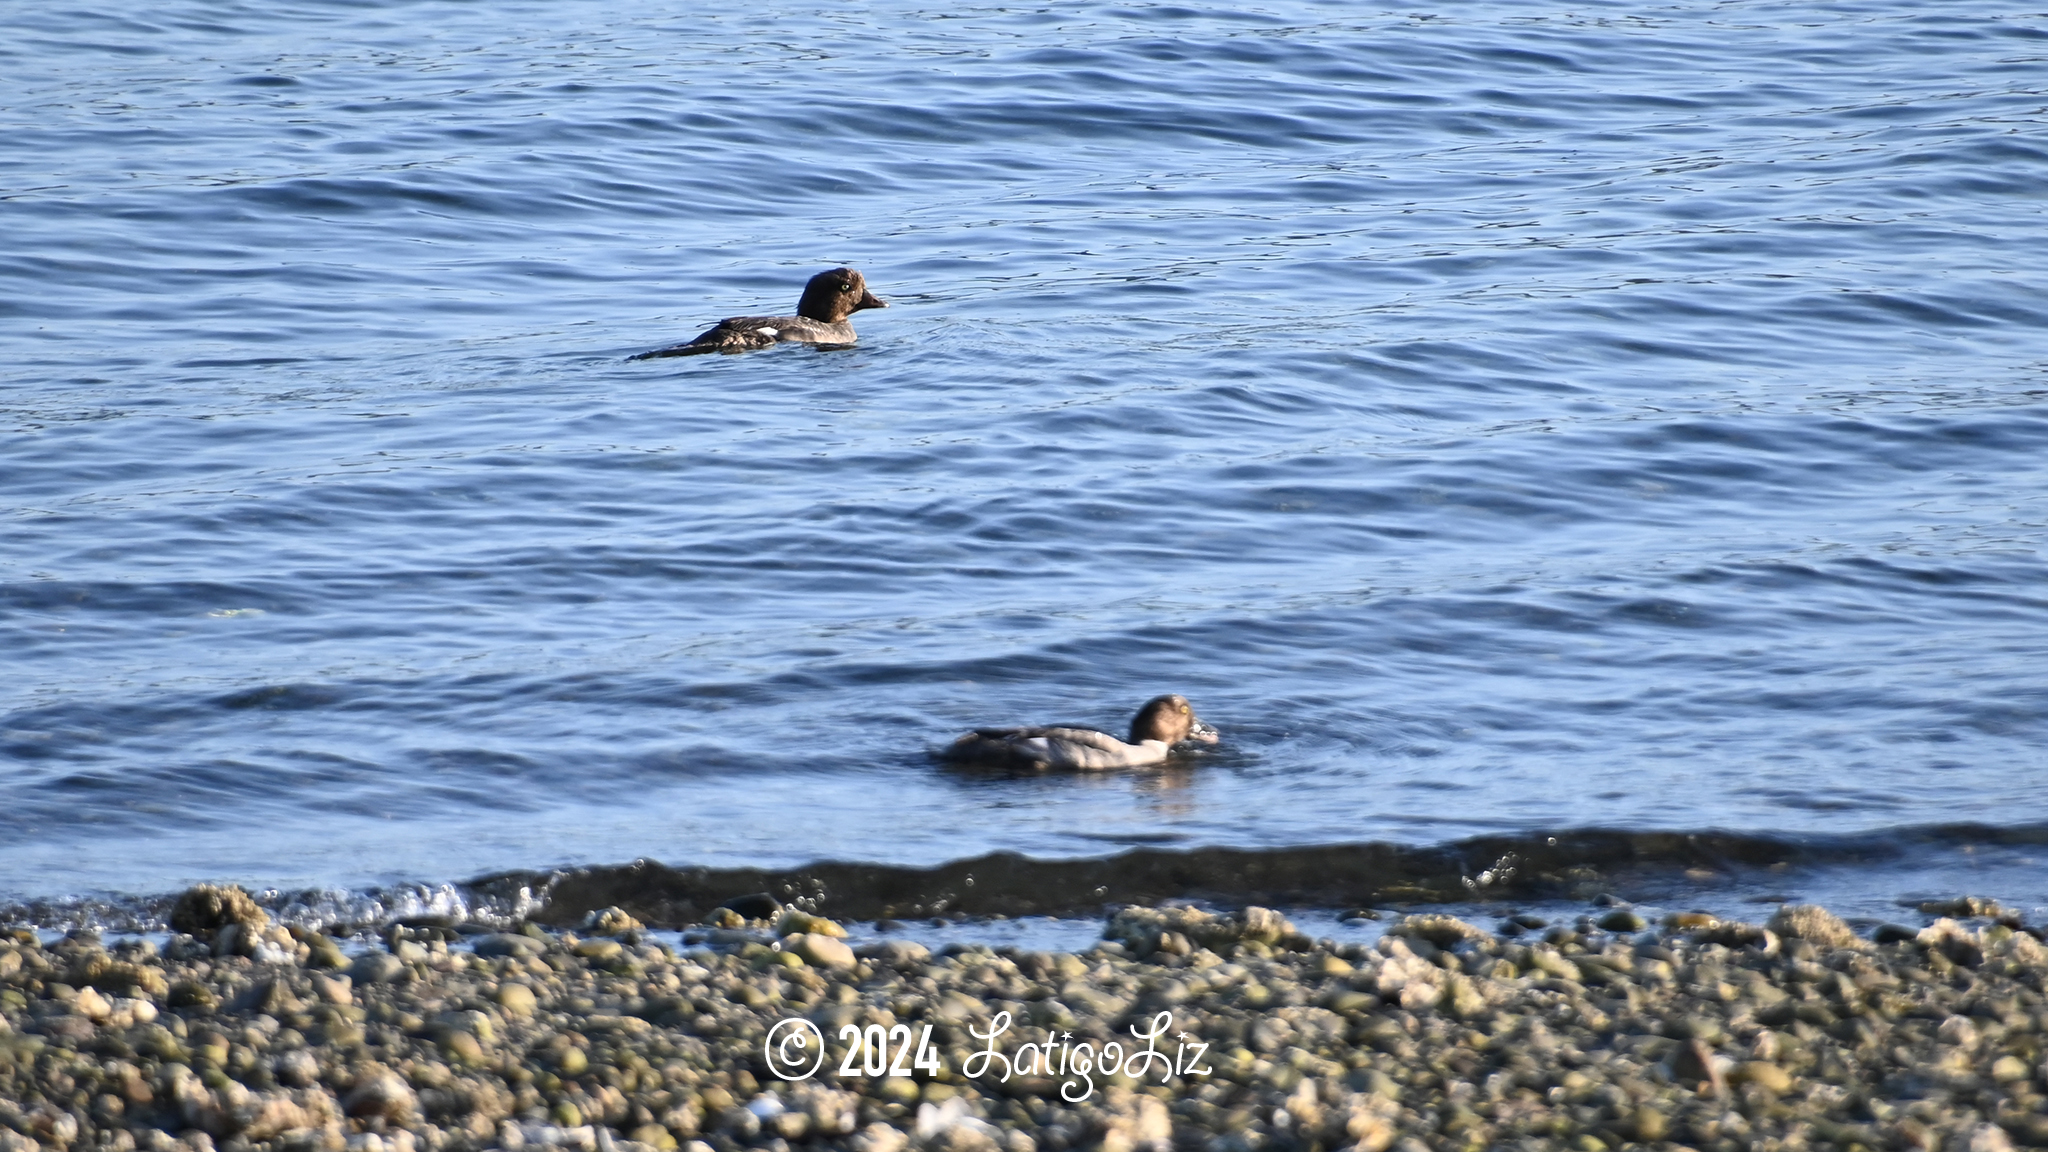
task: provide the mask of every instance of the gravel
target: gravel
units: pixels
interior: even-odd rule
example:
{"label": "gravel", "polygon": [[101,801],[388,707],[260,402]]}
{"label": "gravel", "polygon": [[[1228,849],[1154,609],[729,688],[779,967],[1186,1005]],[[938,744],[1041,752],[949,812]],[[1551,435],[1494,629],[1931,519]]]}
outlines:
{"label": "gravel", "polygon": [[[46,945],[26,931],[0,938],[0,1152],[51,1148],[203,1152],[444,1152],[535,1147],[605,1152],[734,1152],[737,1148],[969,1152],[1321,1149],[1369,1152],[1499,1148],[1924,1149],[1983,1152],[2048,1143],[2043,1047],[2048,952],[2034,935],[1965,900],[1934,909],[1978,916],[1862,939],[1822,908],[1788,907],[1764,925],[1602,914],[1600,928],[1502,936],[1446,915],[1398,918],[1375,946],[1312,941],[1269,909],[1125,908],[1109,920],[1102,943],[1077,954],[923,946],[898,939],[849,947],[838,924],[807,912],[705,930],[706,946],[677,952],[614,908],[592,918],[589,935],[522,929],[468,937],[448,928],[395,928],[361,956],[317,932],[274,925],[231,889],[206,889],[181,902],[180,932],[163,948],[80,932]],[[827,1056],[815,1077],[786,1082],[767,1063],[769,1030],[796,1017],[824,1036]],[[848,1027],[880,1041],[907,1076],[842,1073]]]}

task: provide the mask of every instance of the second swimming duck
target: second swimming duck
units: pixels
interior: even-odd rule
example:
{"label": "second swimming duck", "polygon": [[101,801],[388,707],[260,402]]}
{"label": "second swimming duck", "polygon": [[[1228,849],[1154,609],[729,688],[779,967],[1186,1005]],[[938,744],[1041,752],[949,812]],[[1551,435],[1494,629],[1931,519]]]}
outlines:
{"label": "second swimming duck", "polygon": [[1195,717],[1188,699],[1175,693],[1148,700],[1132,721],[1128,743],[1108,733],[1086,728],[1058,727],[980,729],[962,736],[940,754],[944,760],[961,763],[1092,770],[1153,765],[1166,761],[1180,745],[1192,742],[1215,743],[1220,739],[1217,730]]}
{"label": "second swimming duck", "polygon": [[798,304],[796,316],[731,317],[687,343],[636,355],[632,360],[711,353],[732,353],[767,347],[788,341],[821,345],[852,345],[857,338],[849,318],[855,311],[888,306],[868,290],[859,271],[843,267],[821,272],[809,280]]}

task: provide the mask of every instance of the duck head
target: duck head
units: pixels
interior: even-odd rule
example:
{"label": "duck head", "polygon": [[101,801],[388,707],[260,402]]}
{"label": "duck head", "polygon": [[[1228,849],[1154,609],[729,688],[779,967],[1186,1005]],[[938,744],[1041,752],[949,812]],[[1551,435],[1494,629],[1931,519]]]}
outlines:
{"label": "duck head", "polygon": [[1220,739],[1218,731],[1196,717],[1188,700],[1177,694],[1169,694],[1149,700],[1138,712],[1131,725],[1131,743],[1136,744],[1149,740],[1161,740],[1171,745],[1187,741],[1215,743]]}
{"label": "duck head", "polygon": [[802,294],[797,311],[800,316],[827,323],[839,323],[856,311],[871,308],[885,308],[888,304],[869,293],[860,272],[843,267],[823,272],[811,278]]}

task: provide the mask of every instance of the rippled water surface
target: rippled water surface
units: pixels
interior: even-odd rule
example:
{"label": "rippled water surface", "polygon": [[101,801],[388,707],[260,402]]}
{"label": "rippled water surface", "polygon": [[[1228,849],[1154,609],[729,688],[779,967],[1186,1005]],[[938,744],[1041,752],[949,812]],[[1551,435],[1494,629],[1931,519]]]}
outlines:
{"label": "rippled water surface", "polygon": [[[0,660],[0,890],[17,895],[162,891],[197,878],[333,887],[635,858],[770,867],[832,857],[926,864],[1005,848],[1062,857],[1143,844],[1435,843],[1482,833],[1565,827],[1720,829],[1795,837],[1908,826],[2048,824],[2048,13],[1996,3],[1475,0],[1410,11],[1345,3],[740,6],[484,2],[168,3],[17,5],[0,18]],[[1227,741],[1190,767],[1088,778],[963,775],[928,754],[968,725],[1072,720],[1114,728],[1159,691],[1186,692]],[[627,362],[732,313],[787,310],[810,273],[854,264],[891,308],[860,314],[857,349]]]}

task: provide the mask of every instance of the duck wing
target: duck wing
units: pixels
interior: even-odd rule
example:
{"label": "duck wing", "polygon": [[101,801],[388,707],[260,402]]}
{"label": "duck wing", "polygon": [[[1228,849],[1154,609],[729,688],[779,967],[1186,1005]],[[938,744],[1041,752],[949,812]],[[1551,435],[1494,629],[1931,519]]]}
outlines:
{"label": "duck wing", "polygon": [[633,360],[712,353],[734,353],[768,347],[777,343],[790,318],[776,317],[737,317],[726,319],[687,343],[636,355]]}
{"label": "duck wing", "polygon": [[981,728],[960,736],[940,754],[941,759],[952,762],[1012,765],[1036,764],[1042,761],[1031,755],[1029,740],[1046,729],[1028,728]]}

